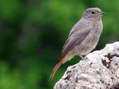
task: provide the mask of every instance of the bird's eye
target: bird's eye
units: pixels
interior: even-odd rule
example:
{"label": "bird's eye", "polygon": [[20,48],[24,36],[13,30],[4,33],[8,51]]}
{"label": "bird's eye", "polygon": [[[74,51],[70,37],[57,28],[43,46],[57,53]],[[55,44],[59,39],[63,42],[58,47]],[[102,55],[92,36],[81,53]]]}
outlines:
{"label": "bird's eye", "polygon": [[95,14],[95,12],[93,11],[90,13]]}

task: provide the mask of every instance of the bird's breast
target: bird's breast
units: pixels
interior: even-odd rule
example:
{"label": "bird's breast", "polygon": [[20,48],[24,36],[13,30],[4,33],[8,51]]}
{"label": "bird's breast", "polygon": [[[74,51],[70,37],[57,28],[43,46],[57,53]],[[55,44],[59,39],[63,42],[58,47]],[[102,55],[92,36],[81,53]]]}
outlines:
{"label": "bird's breast", "polygon": [[102,28],[102,23],[100,22],[95,22],[90,29],[91,29],[89,33],[86,38],[82,41],[81,45],[77,47],[79,51],[80,55],[85,55],[91,52],[96,46],[99,40],[102,30],[103,26]]}

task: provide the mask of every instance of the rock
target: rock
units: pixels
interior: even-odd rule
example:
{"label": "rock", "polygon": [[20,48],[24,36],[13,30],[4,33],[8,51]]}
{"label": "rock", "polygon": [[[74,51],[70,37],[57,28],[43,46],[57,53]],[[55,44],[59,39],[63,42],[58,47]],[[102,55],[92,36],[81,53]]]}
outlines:
{"label": "rock", "polygon": [[119,89],[119,42],[114,42],[116,43],[108,44],[107,44],[105,48],[101,50],[90,53],[86,56],[85,55],[84,59],[80,60],[80,62],[72,66],[68,67],[65,73],[61,79],[55,84],[54,89]]}

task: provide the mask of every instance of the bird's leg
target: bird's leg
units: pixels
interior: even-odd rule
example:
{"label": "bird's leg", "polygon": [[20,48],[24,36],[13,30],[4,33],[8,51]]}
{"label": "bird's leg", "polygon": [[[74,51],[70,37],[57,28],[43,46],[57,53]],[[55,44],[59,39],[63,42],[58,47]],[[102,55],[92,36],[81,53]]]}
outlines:
{"label": "bird's leg", "polygon": [[80,55],[81,59],[81,60],[85,58],[85,56],[84,55]]}

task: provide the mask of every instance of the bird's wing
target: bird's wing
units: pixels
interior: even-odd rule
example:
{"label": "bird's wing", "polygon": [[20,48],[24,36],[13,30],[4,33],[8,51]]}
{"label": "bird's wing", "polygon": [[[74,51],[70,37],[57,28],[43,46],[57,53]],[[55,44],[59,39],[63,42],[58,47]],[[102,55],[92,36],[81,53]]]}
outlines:
{"label": "bird's wing", "polygon": [[65,55],[66,54],[76,46],[81,44],[80,43],[87,37],[87,36],[91,30],[92,27],[90,27],[92,26],[85,23],[80,22],[76,24],[72,29],[69,35],[69,37],[66,41],[63,48],[62,53],[62,55]]}

